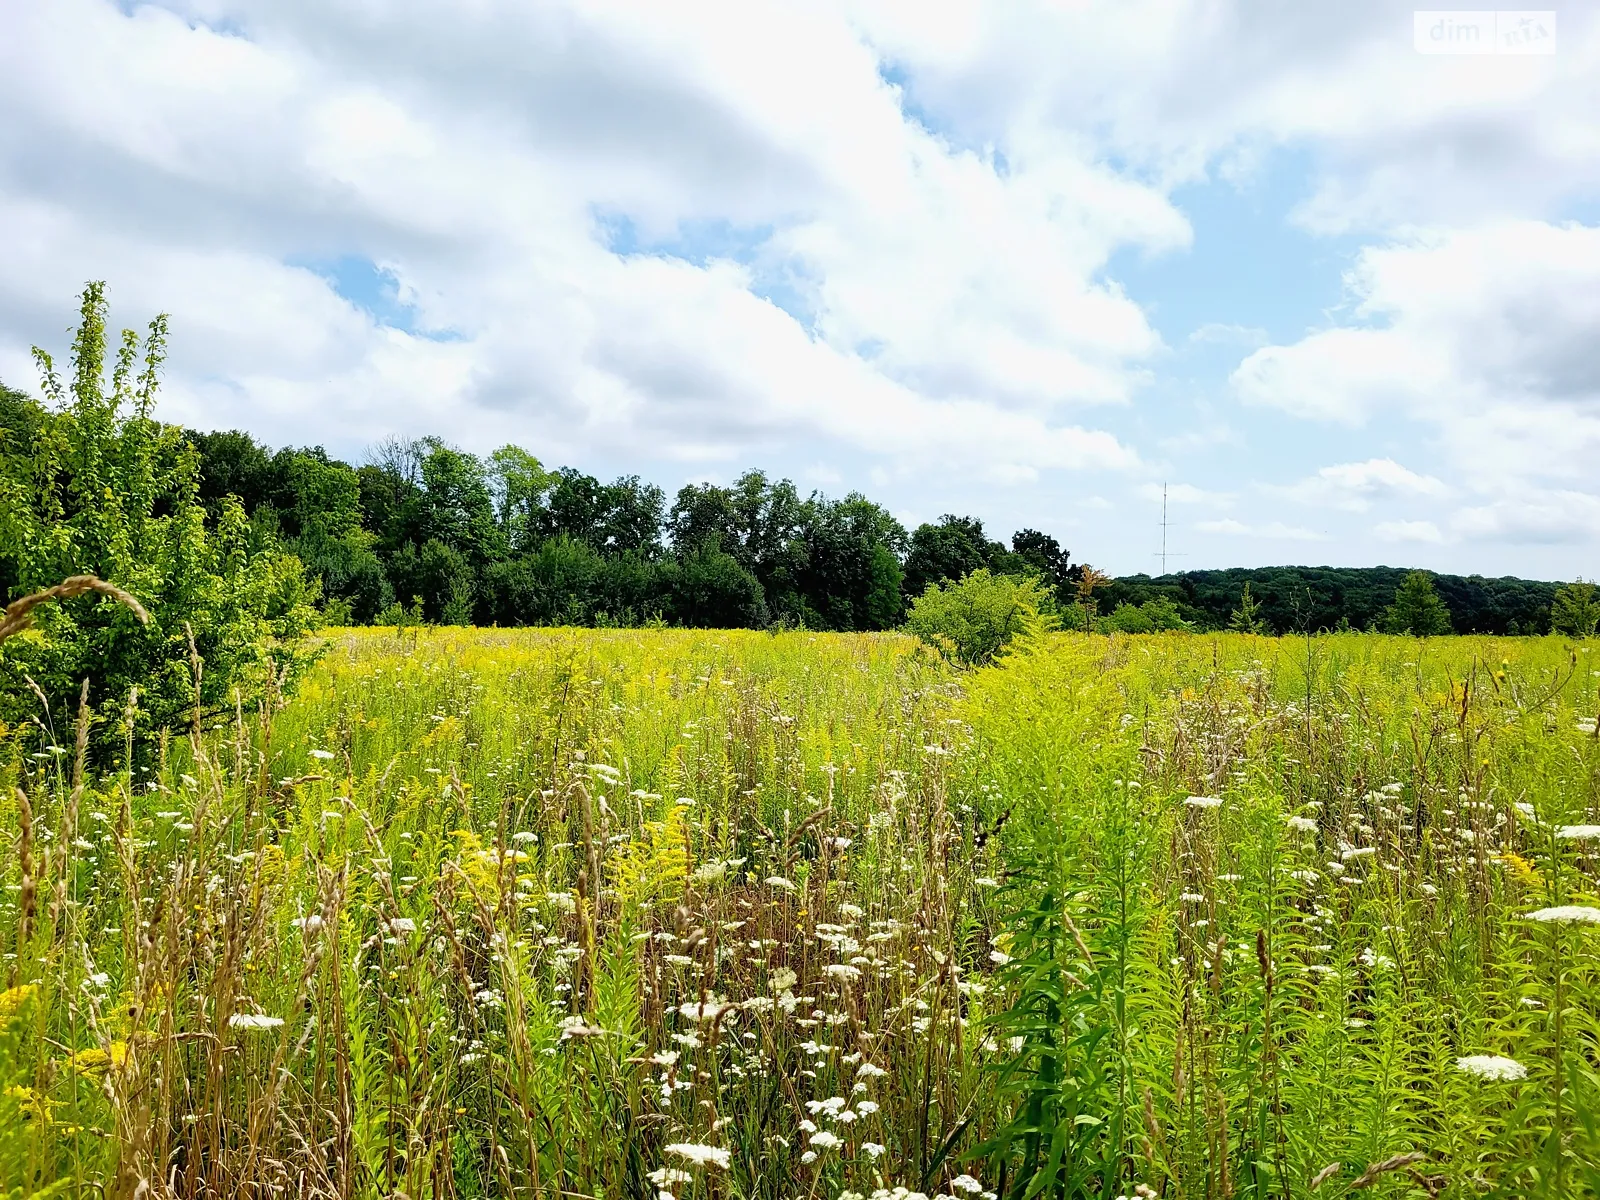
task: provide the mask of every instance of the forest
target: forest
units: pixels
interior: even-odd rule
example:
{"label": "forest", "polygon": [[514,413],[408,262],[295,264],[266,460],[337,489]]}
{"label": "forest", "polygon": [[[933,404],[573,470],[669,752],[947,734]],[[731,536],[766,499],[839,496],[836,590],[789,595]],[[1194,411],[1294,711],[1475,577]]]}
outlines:
{"label": "forest", "polygon": [[[511,445],[479,458],[436,438],[388,440],[354,466],[317,447],[273,449],[242,431],[183,431],[184,451],[193,455],[198,496],[213,524],[230,496],[240,501],[255,542],[281,544],[319,581],[329,622],[627,626],[655,622],[686,626],[871,631],[899,627],[909,601],[935,582],[962,579],[975,570],[1037,577],[1065,608],[1082,572],[1055,538],[1031,528],[998,541],[976,517],[950,515],[908,531],[883,507],[855,491],[838,500],[750,469],[729,486],[691,483],[669,498],[661,487],[629,475],[607,483],[574,467],[548,468],[531,452]],[[1259,604],[1263,632],[1375,628],[1407,569],[1283,566],[1128,576],[1109,581],[1094,599],[1099,614],[1166,600],[1183,623],[1199,631],[1228,628],[1247,583]],[[1433,578],[1455,633],[1528,634],[1548,632],[1556,582],[1439,574]],[[0,454],[24,461],[55,418],[21,391],[0,387]],[[0,551],[0,584],[9,584],[7,555]]]}

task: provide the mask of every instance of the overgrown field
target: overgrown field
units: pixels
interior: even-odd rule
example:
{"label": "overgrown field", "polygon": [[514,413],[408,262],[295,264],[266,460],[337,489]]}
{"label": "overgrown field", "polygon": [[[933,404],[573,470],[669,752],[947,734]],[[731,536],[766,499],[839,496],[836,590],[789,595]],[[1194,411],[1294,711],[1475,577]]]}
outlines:
{"label": "overgrown field", "polygon": [[898,635],[411,630],[342,632],[291,696],[126,761],[84,765],[75,712],[5,732],[10,765],[0,768],[0,1196],[705,1197],[978,1196],[1600,1196],[1600,752],[1596,655],[1558,640],[1049,635],[984,670],[958,673]]}

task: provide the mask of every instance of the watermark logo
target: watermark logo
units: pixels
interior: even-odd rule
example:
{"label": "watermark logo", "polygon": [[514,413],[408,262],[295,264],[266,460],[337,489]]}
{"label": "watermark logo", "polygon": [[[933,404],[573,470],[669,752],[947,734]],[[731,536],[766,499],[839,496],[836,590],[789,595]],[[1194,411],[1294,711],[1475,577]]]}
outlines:
{"label": "watermark logo", "polygon": [[1414,41],[1416,52],[1433,55],[1553,55],[1556,48],[1556,12],[1552,10],[1419,10],[1414,12]]}

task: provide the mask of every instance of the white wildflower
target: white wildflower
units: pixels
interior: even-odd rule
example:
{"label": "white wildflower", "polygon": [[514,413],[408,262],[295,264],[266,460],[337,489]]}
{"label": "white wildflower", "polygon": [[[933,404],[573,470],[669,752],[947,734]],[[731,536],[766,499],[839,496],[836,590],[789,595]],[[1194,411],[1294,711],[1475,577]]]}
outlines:
{"label": "white wildflower", "polygon": [[680,1005],[678,1010],[684,1017],[702,1022],[713,1021],[724,1012],[737,1007],[737,1006],[715,1001],[708,1001],[702,1003],[690,1002]]}
{"label": "white wildflower", "polygon": [[779,992],[788,991],[794,987],[798,980],[796,972],[788,968],[779,968],[772,973],[771,983],[772,989]]}
{"label": "white wildflower", "polygon": [[1315,833],[1318,827],[1316,820],[1310,817],[1298,816],[1291,816],[1286,819],[1290,831],[1306,833]]}
{"label": "white wildflower", "polygon": [[1222,798],[1213,796],[1189,795],[1183,803],[1188,807],[1200,809],[1219,809],[1223,803]]}
{"label": "white wildflower", "polygon": [[1563,826],[1557,830],[1556,837],[1561,839],[1576,840],[1589,840],[1600,839],[1600,825],[1594,824]]}
{"label": "white wildflower", "polygon": [[1545,908],[1526,914],[1526,919],[1546,923],[1579,923],[1600,924],[1600,908],[1575,905],[1565,905]]}
{"label": "white wildflower", "polygon": [[873,1159],[876,1159],[881,1156],[886,1152],[886,1147],[882,1144],[871,1142],[864,1142],[861,1149]]}
{"label": "white wildflower", "polygon": [[1459,1069],[1485,1080],[1494,1081],[1512,1081],[1526,1079],[1528,1070],[1520,1062],[1507,1057],[1492,1055],[1471,1055],[1457,1058],[1457,1065]]}
{"label": "white wildflower", "polygon": [[335,756],[333,753],[322,749],[313,749],[309,751],[310,757],[323,761],[332,760]]}
{"label": "white wildflower", "polygon": [[969,1175],[963,1174],[950,1181],[951,1189],[959,1190],[974,1194],[978,1193],[983,1190],[981,1183]]}
{"label": "white wildflower", "polygon": [[278,1027],[284,1024],[283,1018],[261,1014],[234,1013],[230,1017],[228,1023],[231,1028],[241,1029],[264,1030]]}
{"label": "white wildflower", "polygon": [[664,1147],[665,1152],[685,1160],[695,1166],[711,1165],[725,1169],[729,1169],[731,1153],[728,1149],[693,1143],[673,1143]]}
{"label": "white wildflower", "polygon": [[835,1134],[826,1130],[820,1130],[808,1136],[810,1146],[816,1149],[823,1150],[834,1148],[841,1144],[841,1139]]}

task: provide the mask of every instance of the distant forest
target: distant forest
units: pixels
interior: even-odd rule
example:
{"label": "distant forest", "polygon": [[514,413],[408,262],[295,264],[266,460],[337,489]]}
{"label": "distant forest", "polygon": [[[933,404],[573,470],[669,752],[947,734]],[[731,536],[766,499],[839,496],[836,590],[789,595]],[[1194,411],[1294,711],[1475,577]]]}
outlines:
{"label": "distant forest", "polygon": [[[1181,616],[1203,629],[1228,628],[1247,582],[1265,625],[1276,633],[1341,629],[1377,630],[1410,569],[1384,566],[1360,568],[1284,566],[1249,569],[1196,570],[1157,577],[1140,575],[1118,578],[1098,594],[1102,609],[1125,604],[1141,605],[1159,597],[1172,601]],[[1561,584],[1515,578],[1432,574],[1433,587],[1448,610],[1454,633],[1538,634],[1550,632],[1552,600]]]}
{"label": "distant forest", "polygon": [[[882,630],[901,625],[909,603],[931,584],[962,579],[975,570],[1036,577],[1066,613],[1083,612],[1083,566],[1047,534],[1026,528],[1000,542],[976,518],[951,515],[908,531],[887,510],[857,492],[834,499],[751,470],[728,486],[694,483],[672,496],[633,475],[606,482],[570,467],[548,469],[530,453],[510,445],[481,458],[434,438],[382,443],[362,465],[348,465],[319,448],[270,448],[236,431],[178,433],[192,458],[192,488],[214,522],[233,496],[248,517],[251,539],[291,550],[321,582],[323,612],[333,622],[635,625],[654,621],[691,626]],[[1158,627],[1228,628],[1247,583],[1258,606],[1255,626],[1272,632],[1377,627],[1407,572],[1404,568],[1273,567],[1120,577],[1091,592],[1091,610],[1103,616],[1155,612]],[[1548,633],[1556,582],[1441,575],[1432,577],[1455,633]],[[57,418],[30,397],[0,385],[0,455],[24,461]],[[6,551],[0,546],[0,591],[13,590]],[[1138,630],[1137,620],[1110,626]]]}

